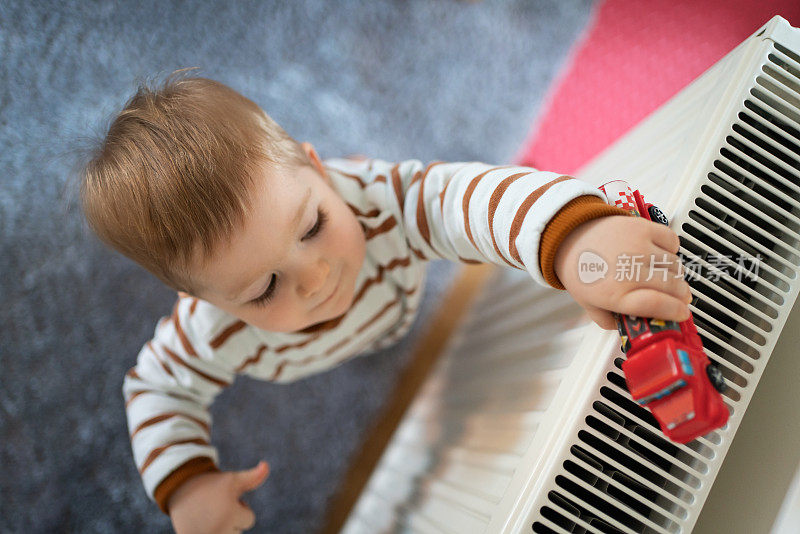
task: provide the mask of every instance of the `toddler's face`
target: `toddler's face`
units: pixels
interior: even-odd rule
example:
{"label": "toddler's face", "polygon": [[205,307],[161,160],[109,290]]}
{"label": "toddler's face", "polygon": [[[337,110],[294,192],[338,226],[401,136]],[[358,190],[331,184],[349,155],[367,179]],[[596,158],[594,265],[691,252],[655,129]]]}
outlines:
{"label": "toddler's face", "polygon": [[352,211],[330,184],[330,180],[311,145],[303,144],[314,165],[289,170],[265,169],[258,175],[259,186],[254,193],[253,202],[254,211],[239,232],[235,233],[229,244],[217,251],[202,271],[193,273],[205,290],[197,296],[238,317],[247,323],[264,330],[278,332],[293,332],[336,317],[346,312],[354,297],[356,279],[365,257],[366,242],[362,227]]}

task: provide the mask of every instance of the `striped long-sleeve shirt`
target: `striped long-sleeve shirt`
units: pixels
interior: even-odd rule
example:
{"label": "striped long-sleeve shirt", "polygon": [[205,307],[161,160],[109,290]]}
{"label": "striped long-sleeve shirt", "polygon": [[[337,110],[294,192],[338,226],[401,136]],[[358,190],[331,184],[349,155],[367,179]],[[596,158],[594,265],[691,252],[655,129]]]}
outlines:
{"label": "striped long-sleeve shirt", "polygon": [[360,222],[366,238],[366,256],[356,280],[356,293],[351,308],[342,316],[298,332],[282,333],[265,331],[249,325],[204,300],[179,296],[170,315],[159,320],[152,339],[141,348],[136,364],[124,377],[123,391],[134,458],[148,496],[166,513],[169,496],[190,476],[217,469],[217,451],[211,444],[209,407],[215,397],[240,374],[275,382],[290,382],[331,368],[350,358],[389,346],[410,330],[421,299],[427,260],[442,258],[469,263],[487,262],[528,271],[535,282],[563,289],[552,267],[556,249],[563,238],[580,223],[598,217],[626,212],[606,204],[602,193],[587,183],[566,176],[515,166],[495,167],[480,163],[434,163],[426,166],[414,159],[396,164],[378,160],[355,161],[338,159],[325,161],[333,185]]}

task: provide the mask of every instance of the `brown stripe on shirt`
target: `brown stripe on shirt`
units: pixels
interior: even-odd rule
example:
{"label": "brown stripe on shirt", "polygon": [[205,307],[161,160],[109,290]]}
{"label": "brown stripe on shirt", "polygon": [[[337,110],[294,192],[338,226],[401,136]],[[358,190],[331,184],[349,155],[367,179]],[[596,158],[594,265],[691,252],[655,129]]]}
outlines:
{"label": "brown stripe on shirt", "polygon": [[370,319],[359,327],[355,332],[357,334],[361,333],[364,330],[370,326],[382,316],[390,309],[394,307],[401,302],[400,298],[386,304],[383,309],[382,309]]}
{"label": "brown stripe on shirt", "polygon": [[361,210],[355,206],[348,202],[346,202],[349,209],[358,217],[374,218],[380,214],[381,210],[376,208],[366,213],[361,212]]}
{"label": "brown stripe on shirt", "polygon": [[272,380],[276,380],[282,372],[288,362],[289,361],[285,360],[279,363],[270,379]]}
{"label": "brown stripe on shirt", "polygon": [[[442,191],[439,195],[440,201],[440,208],[443,214],[444,211],[443,204],[448,185],[452,182],[448,181]],[[467,259],[462,257],[458,254],[458,259],[462,262],[470,264],[478,264],[483,262],[476,260]]]}
{"label": "brown stripe on shirt", "polygon": [[409,245],[409,249],[421,260],[425,261],[429,259],[419,250]]}
{"label": "brown stripe on shirt", "polygon": [[132,401],[137,397],[142,394],[148,393],[158,395],[165,395],[175,399],[193,403],[197,403],[196,399],[195,399],[170,392],[162,391],[158,391],[148,389],[140,390],[131,393],[130,397],[128,397],[125,404],[126,409]]}
{"label": "brown stripe on shirt", "polygon": [[389,231],[394,228],[397,224],[396,218],[392,216],[383,221],[379,226],[375,228],[371,228],[363,224],[363,226],[365,233],[365,237],[367,240],[371,239],[376,236]]}
{"label": "brown stripe on shirt", "polygon": [[145,470],[152,464],[163,451],[173,446],[192,443],[192,444],[205,445],[209,445],[208,441],[200,438],[195,438],[193,439],[189,439],[176,441],[157,448],[152,451],[151,452],[139,470],[140,475],[143,475]]}
{"label": "brown stripe on shirt", "polygon": [[210,430],[209,426],[205,421],[187,414],[176,412],[169,412],[149,419],[140,423],[130,435],[131,441],[138,432],[145,428],[160,422],[175,417],[182,417],[190,420],[194,422],[204,429],[206,433],[210,434]]}
{"label": "brown stripe on shirt", "polygon": [[274,349],[274,352],[279,353],[284,352],[287,350],[301,348],[310,343],[316,340],[321,334],[318,333],[302,341],[296,343],[292,343],[280,346]]}
{"label": "brown stripe on shirt", "polygon": [[125,403],[125,407],[126,409],[133,400],[140,395],[146,393],[155,393],[151,390],[139,390],[141,391],[136,391],[130,394]]}
{"label": "brown stripe on shirt", "polygon": [[[326,356],[330,355],[355,337],[355,334],[358,334],[370,326],[393,307],[401,302],[403,300],[398,298],[393,301],[388,303],[376,314],[365,322],[357,329],[353,335],[341,341],[327,350],[325,354]],[[419,286],[416,286],[405,292],[410,295],[419,290]]]}
{"label": "brown stripe on shirt", "polygon": [[512,167],[513,166],[498,166],[490,169],[474,177],[468,185],[462,198],[462,211],[464,222],[465,231],[469,240],[475,249],[479,250],[472,234],[469,219],[469,205],[472,194],[482,178],[492,171],[504,169]]}
{"label": "brown stripe on shirt", "polygon": [[260,360],[263,353],[268,347],[265,345],[261,344],[257,349],[254,355],[245,359],[235,370],[236,373],[240,373],[248,366],[257,364]]}
{"label": "brown stripe on shirt", "polygon": [[440,201],[440,208],[443,214],[444,210],[443,205],[446,192],[448,187],[451,182],[449,180],[445,185],[443,189],[440,193],[439,195]]}
{"label": "brown stripe on shirt", "polygon": [[174,352],[165,346],[163,348],[170,357],[172,359],[177,363],[190,370],[208,381],[220,386],[225,387],[231,385],[228,382],[214,377],[203,372],[195,368],[182,359]]}
{"label": "brown stripe on shirt", "polygon": [[140,376],[137,373],[135,369],[136,368],[132,368],[127,371],[126,375],[132,378],[136,379],[141,380]]}
{"label": "brown stripe on shirt", "polygon": [[515,243],[516,239],[519,234],[521,227],[526,215],[530,208],[549,188],[558,183],[573,179],[569,176],[560,176],[560,177],[550,181],[539,187],[529,194],[517,210],[512,223],[509,238],[509,250],[513,259],[522,263]]}
{"label": "brown stripe on shirt", "polygon": [[170,368],[166,364],[163,360],[160,354],[154,348],[151,341],[147,341],[147,346],[148,346],[158,362],[167,374],[174,377],[174,375]]}
{"label": "brown stripe on shirt", "polygon": [[404,191],[403,191],[401,178],[399,172],[399,163],[393,166],[391,172],[392,184],[395,195],[399,206],[399,210],[402,216],[404,212]]}
{"label": "brown stripe on shirt", "polygon": [[181,327],[178,315],[178,306],[180,302],[180,297],[175,303],[171,317],[173,321],[176,331],[185,351],[191,356],[198,357],[198,356],[185,333]]}
{"label": "brown stripe on shirt", "polygon": [[468,185],[462,198],[462,210],[464,221],[465,230],[468,238],[471,243],[476,250],[479,250],[477,244],[476,244],[472,234],[469,219],[469,203],[472,195],[480,180],[490,172],[497,169],[493,168],[483,172],[472,179]]}
{"label": "brown stripe on shirt", "polygon": [[333,171],[336,172],[346,177],[354,180],[358,182],[359,185],[362,189],[366,187],[366,184],[359,176],[347,173],[337,169],[337,170]]}
{"label": "brown stripe on shirt", "polygon": [[379,264],[377,267],[377,274],[373,277],[365,280],[362,286],[355,295],[352,305],[353,306],[361,300],[368,288],[375,284],[379,284],[383,281],[384,273],[392,270],[398,267],[407,267],[411,262],[410,257],[407,256],[403,258],[395,258],[385,266]]}
{"label": "brown stripe on shirt", "polygon": [[[421,237],[434,252],[437,256],[441,256],[433,246],[430,237],[430,230],[428,224],[424,199],[424,191],[425,179],[428,175],[430,171],[434,166],[443,163],[441,162],[434,162],[429,165],[420,179],[420,184],[417,202],[416,216],[417,224]],[[414,181],[418,178],[415,176]]]}
{"label": "brown stripe on shirt", "polygon": [[353,336],[348,336],[326,350],[325,355],[327,357],[346,344],[352,339],[353,339]]}
{"label": "brown stripe on shirt", "polygon": [[[329,356],[357,337],[354,335],[362,332],[381,317],[384,314],[395,305],[399,303],[401,299],[396,299],[389,303],[380,311],[362,324],[354,333],[354,334],[343,339],[325,351],[325,357]],[[295,365],[299,362],[289,362]]]}
{"label": "brown stripe on shirt", "polygon": [[397,267],[404,267],[410,265],[410,261],[411,261],[409,256],[406,256],[402,258],[395,258],[385,265],[387,266],[379,265],[379,269],[383,271],[388,271],[392,270]]}
{"label": "brown stripe on shirt", "polygon": [[497,244],[493,228],[493,221],[494,215],[500,200],[508,187],[515,181],[521,177],[531,174],[530,172],[522,172],[509,176],[500,182],[491,195],[488,208],[488,223],[489,231],[492,241],[493,246],[497,254],[510,266],[519,269],[519,267],[508,260],[501,252]]}
{"label": "brown stripe on shirt", "polygon": [[240,320],[237,320],[226,328],[210,342],[210,346],[215,349],[220,348],[227,340],[231,336],[237,332],[241,330],[247,326],[245,322]]}

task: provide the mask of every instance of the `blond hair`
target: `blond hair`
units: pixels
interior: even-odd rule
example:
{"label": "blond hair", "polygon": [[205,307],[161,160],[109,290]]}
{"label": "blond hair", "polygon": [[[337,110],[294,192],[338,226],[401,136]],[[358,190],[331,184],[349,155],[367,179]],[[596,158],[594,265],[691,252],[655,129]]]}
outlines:
{"label": "blond hair", "polygon": [[251,208],[255,173],[266,164],[285,167],[308,165],[309,161],[302,147],[253,102],[222,83],[199,77],[182,77],[183,69],[168,76],[161,87],[151,88],[144,81],[111,123],[103,141],[94,152],[80,175],[80,194],[83,211],[89,225],[103,242],[141,265],[173,289],[197,295],[200,287],[189,270],[201,250],[200,267],[207,261],[218,245],[227,241],[242,225]]}

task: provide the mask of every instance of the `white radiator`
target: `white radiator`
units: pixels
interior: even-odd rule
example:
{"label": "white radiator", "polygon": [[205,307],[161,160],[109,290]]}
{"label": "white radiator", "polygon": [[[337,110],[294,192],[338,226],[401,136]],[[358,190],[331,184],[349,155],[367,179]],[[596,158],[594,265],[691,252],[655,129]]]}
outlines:
{"label": "white radiator", "polygon": [[723,395],[732,415],[725,427],[682,446],[664,439],[650,413],[630,400],[622,374],[618,332],[600,330],[565,293],[536,286],[525,272],[499,268],[493,274],[404,417],[341,532],[348,534],[395,532],[436,533],[690,533],[800,290],[797,274],[800,263],[800,32],[777,16],[576,175],[596,186],[611,179],[624,179],[665,211],[682,242],[682,253],[708,268],[712,257],[761,256],[757,278],[713,277],[703,267],[690,283],[695,298],[691,309],[707,355],[721,366],[729,388]]}

